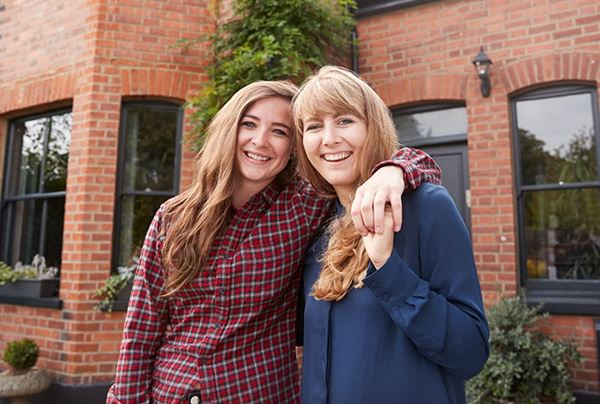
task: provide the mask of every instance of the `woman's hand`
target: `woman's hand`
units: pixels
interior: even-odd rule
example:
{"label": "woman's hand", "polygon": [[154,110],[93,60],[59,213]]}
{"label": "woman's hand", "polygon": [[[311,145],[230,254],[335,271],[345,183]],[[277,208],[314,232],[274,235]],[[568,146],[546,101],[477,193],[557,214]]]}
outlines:
{"label": "woman's hand", "polygon": [[384,225],[382,234],[370,233],[363,237],[363,242],[368,256],[370,260],[375,267],[377,269],[381,268],[387,261],[392,253],[394,237],[394,221],[391,209],[386,207],[384,214]]}
{"label": "woman's hand", "polygon": [[353,221],[358,231],[363,237],[370,233],[375,233],[382,234],[384,226],[384,209],[391,207],[395,231],[400,231],[402,220],[402,197],[405,187],[403,170],[395,166],[386,166],[377,171],[362,185],[356,191],[355,196],[352,204],[351,211]]}

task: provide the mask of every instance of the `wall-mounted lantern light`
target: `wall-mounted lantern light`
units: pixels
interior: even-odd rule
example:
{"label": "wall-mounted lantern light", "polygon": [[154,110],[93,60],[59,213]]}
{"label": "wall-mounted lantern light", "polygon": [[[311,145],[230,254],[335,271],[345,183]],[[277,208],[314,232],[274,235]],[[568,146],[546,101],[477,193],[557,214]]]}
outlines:
{"label": "wall-mounted lantern light", "polygon": [[481,93],[484,97],[488,97],[490,95],[491,87],[489,76],[489,68],[492,63],[491,59],[485,54],[483,50],[483,46],[481,46],[480,52],[476,55],[472,62],[477,70],[477,73],[481,81],[480,89]]}

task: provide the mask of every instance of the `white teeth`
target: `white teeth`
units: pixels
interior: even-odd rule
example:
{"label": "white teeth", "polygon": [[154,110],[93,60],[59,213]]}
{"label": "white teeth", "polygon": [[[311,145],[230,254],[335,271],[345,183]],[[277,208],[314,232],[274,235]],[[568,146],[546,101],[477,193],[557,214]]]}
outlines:
{"label": "white teeth", "polygon": [[345,159],[349,157],[351,154],[350,152],[339,152],[341,153],[329,154],[324,154],[323,157],[326,161],[332,161],[330,162],[340,161]]}
{"label": "white teeth", "polygon": [[270,159],[269,157],[262,156],[258,155],[248,152],[246,152],[246,155],[252,159],[254,160],[261,161],[266,161]]}

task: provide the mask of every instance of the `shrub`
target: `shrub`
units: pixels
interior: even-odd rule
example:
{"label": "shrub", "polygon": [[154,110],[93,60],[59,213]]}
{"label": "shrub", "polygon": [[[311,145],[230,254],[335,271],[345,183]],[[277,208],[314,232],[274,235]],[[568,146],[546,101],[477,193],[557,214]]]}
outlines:
{"label": "shrub", "polygon": [[538,330],[537,321],[548,316],[538,314],[539,307],[529,308],[522,295],[517,297],[504,299],[489,310],[488,315],[491,336],[490,341],[491,354],[481,373],[467,383],[467,395],[471,404],[503,403],[508,402],[538,404],[542,398],[546,399],[551,398],[557,403],[574,403],[575,400],[570,390],[570,376],[568,362],[579,362],[581,358],[576,346],[571,342],[553,340]]}
{"label": "shrub", "polygon": [[347,55],[351,41],[351,31],[355,24],[351,11],[356,8],[355,0],[233,0],[234,18],[217,29],[216,33],[208,38],[204,37],[191,41],[179,41],[184,49],[196,43],[208,40],[212,50],[213,61],[208,68],[208,79],[201,93],[189,102],[195,111],[192,117],[193,132],[197,148],[201,145],[205,129],[214,115],[229,98],[238,90],[249,83],[259,80],[291,80],[298,83],[311,73],[315,66],[320,66],[341,59]]}
{"label": "shrub", "polygon": [[37,362],[39,351],[38,345],[33,340],[25,338],[17,341],[9,342],[4,353],[3,360],[15,370],[19,371],[26,370],[34,366]]}
{"label": "shrub", "polygon": [[127,284],[133,281],[138,260],[138,257],[133,257],[134,264],[127,267],[118,267],[118,273],[110,276],[107,279],[104,285],[100,287],[94,292],[94,296],[101,299],[100,303],[95,308],[104,312],[111,312],[120,292],[127,286]]}

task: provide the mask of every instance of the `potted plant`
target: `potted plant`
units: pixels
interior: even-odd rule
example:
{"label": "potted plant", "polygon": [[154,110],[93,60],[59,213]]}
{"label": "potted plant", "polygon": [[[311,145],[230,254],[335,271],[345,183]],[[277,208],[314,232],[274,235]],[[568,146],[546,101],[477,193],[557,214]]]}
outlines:
{"label": "potted plant", "polygon": [[11,399],[12,404],[24,404],[29,402],[28,397],[33,394],[38,393],[46,389],[50,386],[50,379],[46,371],[42,369],[34,368],[38,358],[39,350],[38,345],[32,340],[26,338],[21,340],[15,341],[8,343],[2,359],[10,366],[10,369],[0,373],[0,397]]}
{"label": "potted plant", "polygon": [[133,260],[134,264],[130,266],[117,267],[118,273],[110,276],[106,281],[104,285],[95,290],[94,296],[101,299],[96,308],[104,312],[111,312],[115,309],[122,310],[126,308],[131,290],[132,286],[132,282],[134,277],[138,259],[134,256]]}
{"label": "potted plant", "polygon": [[579,362],[581,358],[576,346],[571,342],[551,339],[537,329],[538,319],[547,317],[547,313],[542,315],[538,314],[539,307],[529,308],[526,303],[524,297],[520,296],[504,299],[488,311],[488,319],[490,327],[490,344],[491,354],[481,373],[467,382],[467,394],[470,404],[523,403],[533,404],[551,402],[561,404],[575,402],[570,386],[569,362]]}
{"label": "potted plant", "polygon": [[14,269],[0,261],[0,295],[7,296],[16,296],[39,297],[45,298],[57,296],[60,280],[57,276],[58,268],[46,266],[46,262],[43,256],[36,254],[33,259],[31,265],[23,265],[20,261],[15,265]]}

